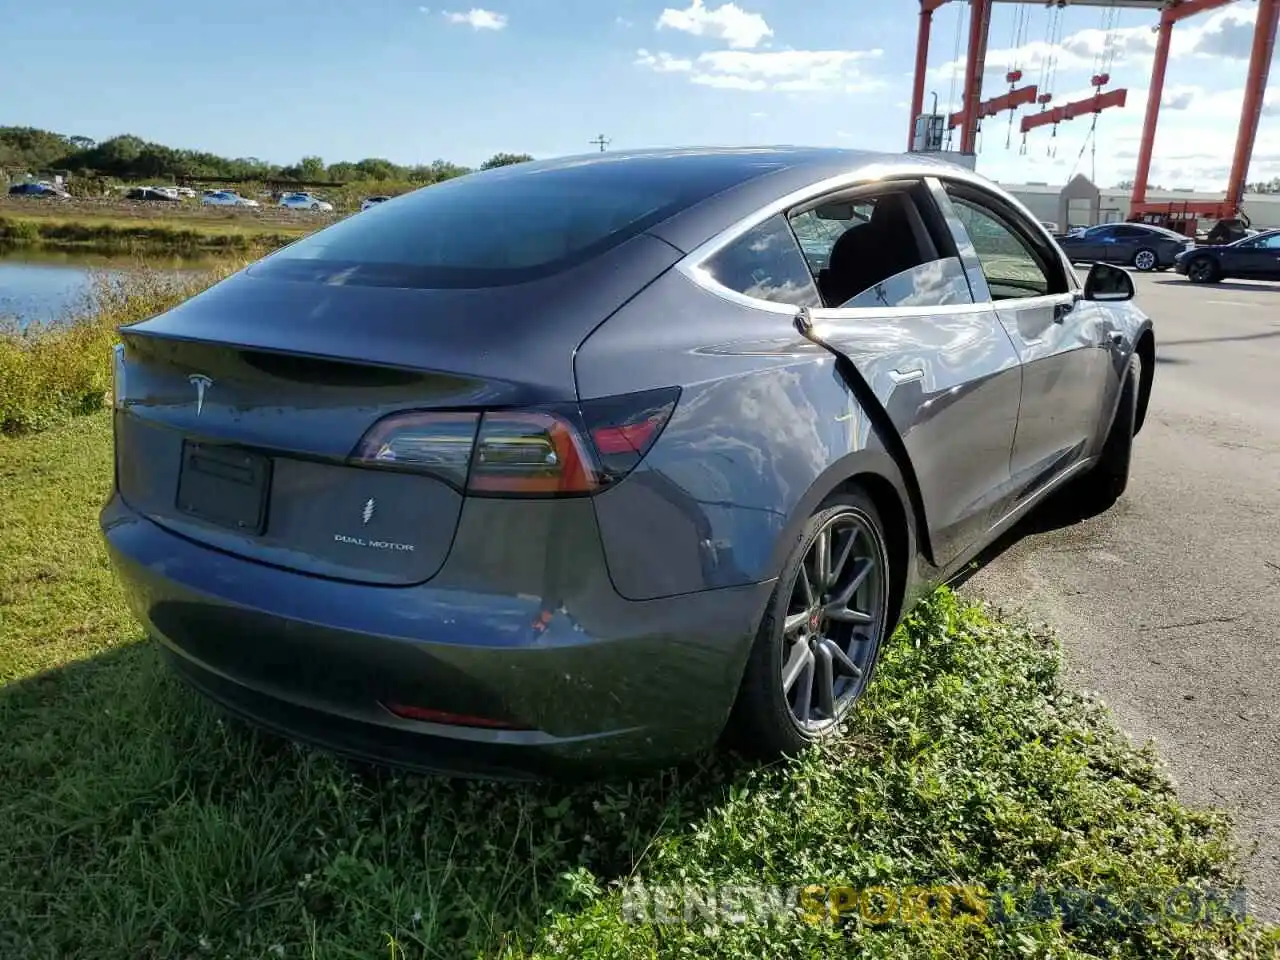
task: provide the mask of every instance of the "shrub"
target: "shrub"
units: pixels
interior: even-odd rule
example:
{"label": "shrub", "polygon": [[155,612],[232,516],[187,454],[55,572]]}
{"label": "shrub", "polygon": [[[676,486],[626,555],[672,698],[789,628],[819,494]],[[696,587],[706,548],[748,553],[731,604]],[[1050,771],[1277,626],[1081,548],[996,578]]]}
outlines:
{"label": "shrub", "polygon": [[237,269],[239,264],[230,263],[197,274],[173,275],[138,267],[120,274],[98,273],[85,302],[60,322],[33,324],[21,329],[12,323],[0,329],[0,432],[11,434],[38,431],[64,421],[69,417],[103,408],[111,391],[110,348],[117,341],[119,328],[149,318],[184,300]]}

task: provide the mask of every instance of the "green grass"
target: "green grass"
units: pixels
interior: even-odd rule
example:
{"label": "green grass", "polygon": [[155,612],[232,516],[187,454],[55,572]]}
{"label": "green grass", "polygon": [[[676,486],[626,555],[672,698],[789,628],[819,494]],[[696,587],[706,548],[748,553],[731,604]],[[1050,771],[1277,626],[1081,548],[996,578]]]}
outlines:
{"label": "green grass", "polygon": [[965,884],[1108,888],[1123,894],[1196,882],[1232,888],[1239,880],[1224,817],[1181,806],[1151,753],[1126,746],[1100,708],[1064,690],[1053,642],[940,591],[897,632],[845,742],[787,765],[757,768],[722,756],[634,781],[592,786],[516,786],[399,776],[353,767],[229,721],[170,678],[120,600],[97,532],[96,512],[110,484],[110,422],[101,411],[34,435],[0,441],[0,748],[0,958],[197,958],[638,957],[981,957],[1275,957],[1277,934],[1226,917],[1199,925],[1172,921],[1064,928],[1054,920],[973,924],[777,923],[642,925],[624,920],[622,884],[635,877],[654,884]]}
{"label": "green grass", "polygon": [[162,253],[175,255],[214,254],[263,255],[309,232],[309,226],[271,223],[236,222],[196,217],[183,218],[180,213],[163,219],[102,215],[88,215],[65,218],[50,216],[0,216],[0,245],[100,252]]}
{"label": "green grass", "polygon": [[243,261],[227,259],[193,274],[171,275],[140,266],[123,274],[99,273],[87,301],[62,323],[34,324],[22,329],[0,319],[0,435],[28,433],[66,422],[68,418],[100,409],[108,401],[111,387],[110,350],[118,338],[118,327],[146,319],[185,299],[243,265]]}

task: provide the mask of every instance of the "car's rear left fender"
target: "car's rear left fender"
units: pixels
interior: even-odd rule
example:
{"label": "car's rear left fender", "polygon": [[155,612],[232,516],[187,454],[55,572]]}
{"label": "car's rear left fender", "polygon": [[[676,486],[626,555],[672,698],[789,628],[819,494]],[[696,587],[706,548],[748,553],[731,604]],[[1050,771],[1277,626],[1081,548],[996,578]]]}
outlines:
{"label": "car's rear left fender", "polygon": [[891,491],[908,523],[905,542],[914,545],[917,522],[902,472],[880,434],[876,416],[863,406],[828,351],[803,337],[790,321],[790,313],[752,309],[711,295],[672,270],[621,310],[582,344],[574,365],[582,399],[675,385],[683,391],[670,422],[637,469],[618,486],[594,498],[611,577],[620,594],[630,599],[648,599],[775,578],[806,519],[824,499],[860,474],[881,494]]}

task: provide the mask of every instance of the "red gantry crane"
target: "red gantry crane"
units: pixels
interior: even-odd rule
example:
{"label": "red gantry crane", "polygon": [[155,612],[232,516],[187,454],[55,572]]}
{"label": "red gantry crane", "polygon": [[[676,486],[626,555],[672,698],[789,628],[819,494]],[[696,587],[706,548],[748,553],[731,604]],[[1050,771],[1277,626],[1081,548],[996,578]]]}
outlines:
{"label": "red gantry crane", "polygon": [[[1158,11],[1157,39],[1129,218],[1166,225],[1193,235],[1197,218],[1228,220],[1244,216],[1241,208],[1249,164],[1258,128],[1280,14],[1280,0],[1257,0],[1257,13],[1239,128],[1224,200],[1180,203],[1148,202],[1146,194],[1173,26],[1176,22],[1238,0],[1048,0],[1052,17],[1060,18],[1061,8],[1068,5],[1116,8],[1126,7]],[[1126,105],[1127,89],[1102,90],[1111,78],[1104,68],[1092,77],[1093,96],[1052,107],[1053,94],[1034,85],[1017,87],[1023,72],[1015,66],[1006,75],[1010,90],[984,101],[981,92],[993,2],[1021,2],[1021,0],[968,0],[969,18],[964,77],[959,110],[947,116],[948,129],[960,127],[960,154],[973,156],[981,119],[1037,102],[1042,110],[1022,117],[1020,128],[1024,136],[1030,131],[1088,115],[1096,118],[1103,110]],[[922,115],[933,12],[953,0],[921,0],[908,149],[915,148],[918,120]],[[1060,40],[1060,19],[1051,22],[1048,44],[1052,52]]]}

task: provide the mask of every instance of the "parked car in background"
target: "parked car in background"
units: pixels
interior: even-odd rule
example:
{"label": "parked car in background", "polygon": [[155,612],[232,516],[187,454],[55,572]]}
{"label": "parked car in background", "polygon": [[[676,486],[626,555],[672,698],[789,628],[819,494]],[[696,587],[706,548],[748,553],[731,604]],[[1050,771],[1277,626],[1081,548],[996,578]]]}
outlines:
{"label": "parked car in background", "polygon": [[209,191],[202,195],[200,202],[204,205],[214,205],[259,207],[260,203],[255,200],[243,197],[233,191],[223,190]]}
{"label": "parked car in background", "polygon": [[125,199],[143,201],[180,202],[177,193],[171,193],[160,188],[150,187],[136,187],[127,191]]}
{"label": "parked car in background", "polygon": [[1154,373],[1155,336],[1125,269],[1098,262],[1083,282],[1034,216],[1004,189],[960,166],[869,152],[795,148],[615,152],[504,166],[403,195],[377,217],[350,217],[300,239],[164,313],[121,329],[114,357],[115,482],[100,525],[129,604],[182,678],[235,713],[293,737],[387,764],[512,776],[667,762],[729,739],[773,759],[835,736],[871,679],[882,645],[914,604],[1049,496],[1067,486],[1082,509],[1104,511],[1124,492]]}
{"label": "parked car in background", "polygon": [[1059,224],[1053,221],[1040,221],[1040,225],[1046,229],[1050,234],[1055,235],[1059,234],[1061,232]]}
{"label": "parked car in background", "polygon": [[1192,283],[1213,283],[1232,278],[1267,280],[1280,280],[1280,230],[1272,230],[1243,238],[1229,244],[1200,246],[1178,255],[1174,267],[1176,272],[1186,276]]}
{"label": "parked car in background", "polygon": [[279,206],[294,209],[305,209],[315,211],[332,212],[334,208],[331,203],[307,192],[296,192],[283,195],[279,202]]}
{"label": "parked car in background", "polygon": [[7,193],[11,196],[23,196],[35,198],[58,199],[69,199],[70,195],[66,190],[54,184],[43,182],[29,182],[11,185]]}
{"label": "parked car in background", "polygon": [[1172,230],[1152,225],[1131,223],[1109,223],[1091,227],[1076,235],[1058,238],[1059,245],[1073,262],[1094,261],[1130,265],[1141,271],[1166,270],[1173,266],[1177,255],[1195,246],[1195,241]]}
{"label": "parked car in background", "polygon": [[361,201],[360,210],[363,211],[387,201],[392,198],[388,196],[370,196]]}

